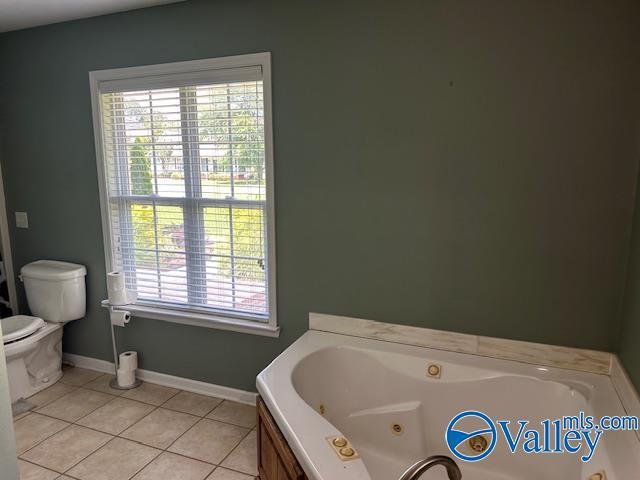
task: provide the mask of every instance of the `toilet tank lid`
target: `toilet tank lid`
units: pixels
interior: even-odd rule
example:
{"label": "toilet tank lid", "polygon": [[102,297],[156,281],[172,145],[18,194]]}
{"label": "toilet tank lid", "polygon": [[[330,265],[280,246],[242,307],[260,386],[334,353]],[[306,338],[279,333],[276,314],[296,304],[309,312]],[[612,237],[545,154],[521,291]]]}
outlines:
{"label": "toilet tank lid", "polygon": [[47,280],[65,280],[85,276],[87,272],[85,266],[77,264],[52,260],[39,260],[26,264],[20,270],[22,277],[29,278]]}

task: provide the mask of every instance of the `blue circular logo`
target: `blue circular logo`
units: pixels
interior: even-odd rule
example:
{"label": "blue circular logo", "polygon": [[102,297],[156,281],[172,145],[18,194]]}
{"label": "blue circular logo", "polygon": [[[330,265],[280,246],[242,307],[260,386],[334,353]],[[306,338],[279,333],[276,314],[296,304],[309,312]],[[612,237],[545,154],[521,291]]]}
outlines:
{"label": "blue circular logo", "polygon": [[[447,428],[445,435],[446,442],[452,454],[463,461],[473,462],[481,460],[491,454],[495,447],[497,439],[497,435],[496,428],[492,420],[486,414],[476,411],[466,411],[459,414],[452,419]],[[465,448],[469,439],[479,435],[484,436],[488,441],[488,446],[484,451],[478,452],[474,452],[469,448]],[[466,431],[459,427],[459,424],[473,425],[473,431]]]}

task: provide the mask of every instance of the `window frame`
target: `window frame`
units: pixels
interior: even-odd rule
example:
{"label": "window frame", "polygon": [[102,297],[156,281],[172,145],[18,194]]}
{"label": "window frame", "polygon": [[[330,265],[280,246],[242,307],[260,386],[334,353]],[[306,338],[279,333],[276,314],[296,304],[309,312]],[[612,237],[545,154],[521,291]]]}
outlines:
{"label": "window frame", "polygon": [[[120,84],[130,90],[134,87],[141,89],[163,88],[156,85],[163,83],[163,79],[182,79],[187,87],[191,81],[201,85],[208,74],[224,78],[224,74],[230,74],[226,81],[243,81],[233,76],[234,70],[241,73],[243,68],[260,67],[262,72],[264,112],[265,178],[266,196],[265,200],[266,238],[267,293],[268,313],[266,322],[241,313],[229,312],[203,313],[191,307],[167,307],[141,302],[127,305],[126,309],[136,316],[178,323],[267,336],[278,337],[280,328],[277,323],[274,182],[273,127],[270,52],[259,53],[171,63],[91,71],[89,75],[101,215],[106,271],[112,271],[117,264],[114,254],[109,190],[107,184],[108,179],[106,169],[102,104],[100,95],[114,90],[112,86],[103,92],[101,86]],[[181,199],[176,202],[189,203],[189,199]]]}

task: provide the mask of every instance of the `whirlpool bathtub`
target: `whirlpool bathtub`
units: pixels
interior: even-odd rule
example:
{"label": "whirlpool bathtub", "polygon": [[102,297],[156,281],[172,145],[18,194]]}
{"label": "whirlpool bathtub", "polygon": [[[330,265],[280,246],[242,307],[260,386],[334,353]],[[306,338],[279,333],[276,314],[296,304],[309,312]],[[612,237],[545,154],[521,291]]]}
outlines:
{"label": "whirlpool bathtub", "polygon": [[[257,377],[258,390],[308,477],[315,480],[363,479],[396,480],[412,463],[432,455],[446,455],[455,459],[465,480],[583,480],[601,478],[612,480],[640,480],[640,444],[633,431],[604,431],[589,461],[583,462],[580,458],[589,452],[585,445],[577,453],[527,453],[521,448],[525,437],[521,435],[517,451],[513,454],[499,424],[496,433],[483,434],[484,442],[478,448],[488,450],[495,436],[495,446],[483,460],[471,462],[454,457],[447,444],[446,433],[451,420],[465,410],[481,412],[494,421],[506,421],[513,440],[517,435],[521,419],[540,432],[539,443],[554,450],[555,431],[544,433],[541,422],[584,413],[598,419],[603,416],[625,416],[624,411],[608,376],[553,368],[315,331],[309,331],[284,352]],[[344,436],[353,447],[358,458],[348,460],[340,457],[329,442],[337,436]],[[434,467],[421,478],[434,480],[447,478],[443,467]],[[460,445],[459,452],[477,455],[472,445]],[[471,417],[465,431],[475,428]]]}

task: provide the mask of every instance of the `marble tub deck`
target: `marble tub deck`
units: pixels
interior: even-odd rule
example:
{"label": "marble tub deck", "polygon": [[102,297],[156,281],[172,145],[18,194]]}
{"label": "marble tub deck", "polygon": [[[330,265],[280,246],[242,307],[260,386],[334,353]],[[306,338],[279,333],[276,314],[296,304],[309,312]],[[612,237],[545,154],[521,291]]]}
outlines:
{"label": "marble tub deck", "polygon": [[309,313],[309,328],[315,330],[436,349],[547,366],[608,375],[611,368],[612,354],[606,352],[487,337],[416,327],[394,324],[348,317],[315,313]]}

